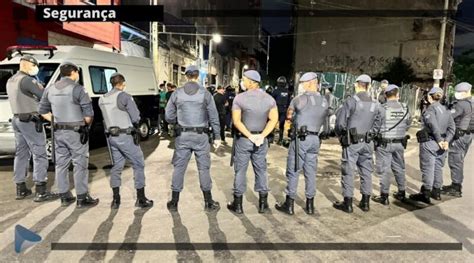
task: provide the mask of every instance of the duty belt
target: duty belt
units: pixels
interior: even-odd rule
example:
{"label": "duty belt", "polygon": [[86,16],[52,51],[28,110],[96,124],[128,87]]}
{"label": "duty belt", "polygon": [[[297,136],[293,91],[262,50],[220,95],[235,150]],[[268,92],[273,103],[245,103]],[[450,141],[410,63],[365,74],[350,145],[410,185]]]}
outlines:
{"label": "duty belt", "polygon": [[70,130],[74,131],[79,132],[83,126],[79,125],[75,125],[59,124],[55,124],[54,127],[55,130]]}
{"label": "duty belt", "polygon": [[380,141],[385,144],[390,143],[401,143],[406,139],[404,138],[400,138],[390,139],[386,139],[384,138]]}
{"label": "duty belt", "polygon": [[209,133],[209,128],[205,127],[181,127],[179,128],[181,132],[193,132],[201,134],[204,133]]}
{"label": "duty belt", "polygon": [[305,133],[308,135],[313,135],[317,136],[320,134],[318,132],[308,131]]}
{"label": "duty belt", "polygon": [[359,134],[354,134],[356,135],[351,135],[351,140],[353,145],[354,144],[366,142],[366,135],[364,134],[365,135]]}
{"label": "duty belt", "polygon": [[[260,134],[263,132],[261,131],[250,131],[251,134]],[[239,139],[239,137],[243,137],[244,135],[240,132],[236,132],[236,135]]]}
{"label": "duty belt", "polygon": [[135,132],[135,128],[131,127],[129,128],[123,129],[116,127],[111,127],[107,130],[107,134],[114,136],[119,136],[117,135],[124,134],[131,135]]}

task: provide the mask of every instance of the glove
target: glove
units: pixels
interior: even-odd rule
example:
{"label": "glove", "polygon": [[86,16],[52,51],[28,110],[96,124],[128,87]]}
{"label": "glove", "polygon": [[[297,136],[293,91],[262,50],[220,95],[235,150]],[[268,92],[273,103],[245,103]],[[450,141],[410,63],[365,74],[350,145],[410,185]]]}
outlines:
{"label": "glove", "polygon": [[222,142],[219,140],[214,140],[213,145],[214,148],[217,152],[217,150],[221,145]]}

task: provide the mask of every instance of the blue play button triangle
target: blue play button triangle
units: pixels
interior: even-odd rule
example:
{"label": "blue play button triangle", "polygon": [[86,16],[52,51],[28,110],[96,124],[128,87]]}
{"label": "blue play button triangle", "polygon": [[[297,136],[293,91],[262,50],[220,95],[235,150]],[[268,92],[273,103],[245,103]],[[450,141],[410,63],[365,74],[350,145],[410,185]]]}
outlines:
{"label": "blue play button triangle", "polygon": [[20,225],[16,225],[15,228],[15,249],[16,253],[20,253],[22,251],[41,241],[43,239],[39,235]]}

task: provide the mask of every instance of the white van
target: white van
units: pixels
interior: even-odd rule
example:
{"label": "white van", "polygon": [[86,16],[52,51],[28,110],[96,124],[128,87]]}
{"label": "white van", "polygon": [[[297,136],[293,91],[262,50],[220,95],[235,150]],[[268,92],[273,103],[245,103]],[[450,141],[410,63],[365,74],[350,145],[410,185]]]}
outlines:
{"label": "white van", "polygon": [[[75,46],[14,46],[7,49],[7,58],[0,62],[0,154],[11,154],[15,152],[14,137],[10,121],[12,116],[6,92],[6,82],[19,68],[20,56],[26,54],[34,56],[39,62],[39,73],[36,79],[46,87],[60,80],[59,65],[64,62],[71,62],[80,67],[80,84],[84,86],[92,99],[95,115],[92,127],[92,133],[103,133],[102,120],[102,115],[98,105],[98,100],[100,96],[106,93],[112,88],[109,82],[110,76],[116,72],[122,73],[126,79],[127,87],[126,91],[132,95],[141,113],[142,120],[139,129],[142,139],[146,139],[159,125],[159,93],[153,67],[150,59],[130,56],[83,47]],[[91,136],[92,143],[95,136]]]}

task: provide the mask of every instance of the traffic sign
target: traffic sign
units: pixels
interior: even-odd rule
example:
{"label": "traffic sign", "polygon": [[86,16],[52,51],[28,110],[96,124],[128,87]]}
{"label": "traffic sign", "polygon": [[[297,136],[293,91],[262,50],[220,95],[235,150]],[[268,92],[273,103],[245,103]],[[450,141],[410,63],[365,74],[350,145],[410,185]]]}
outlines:
{"label": "traffic sign", "polygon": [[433,72],[433,79],[438,80],[443,79],[443,70],[441,69],[434,69]]}

